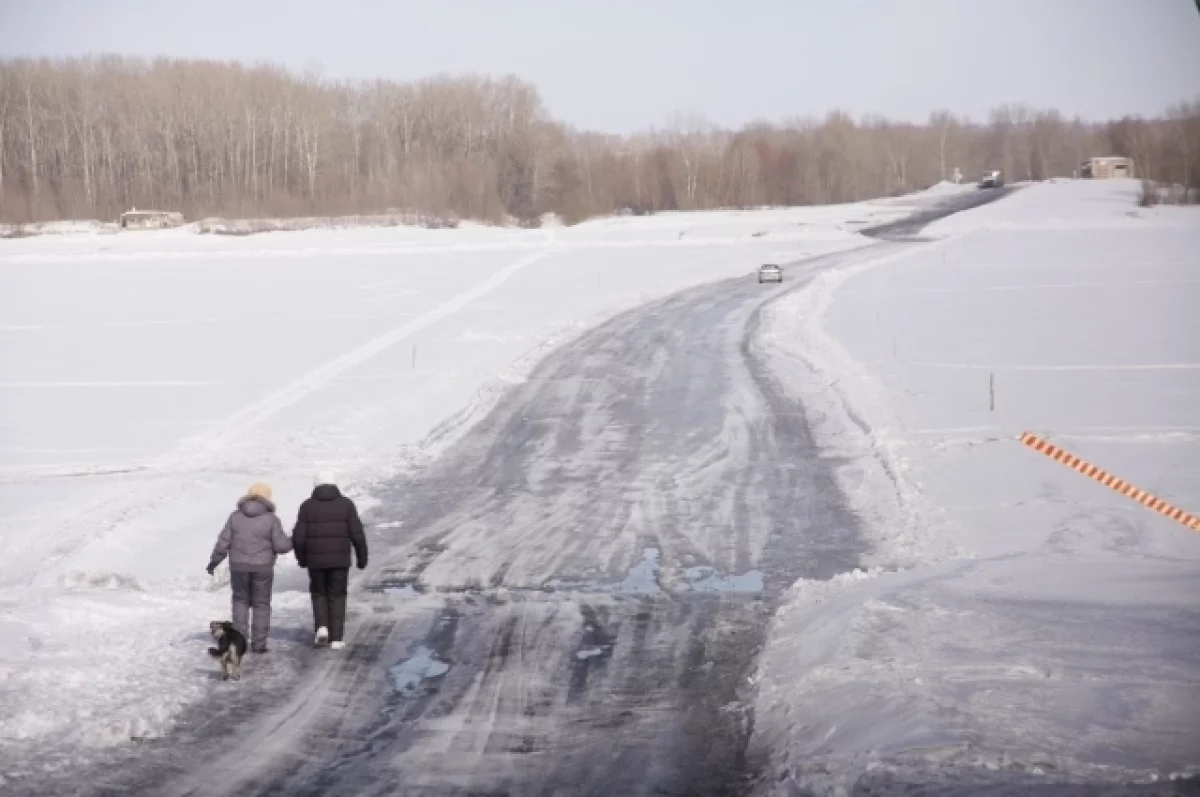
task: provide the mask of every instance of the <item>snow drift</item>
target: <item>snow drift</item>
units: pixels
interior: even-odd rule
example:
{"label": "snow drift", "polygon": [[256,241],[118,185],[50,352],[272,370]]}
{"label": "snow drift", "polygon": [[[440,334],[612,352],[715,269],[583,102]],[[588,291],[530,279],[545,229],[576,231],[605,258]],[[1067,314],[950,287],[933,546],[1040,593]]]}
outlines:
{"label": "snow drift", "polygon": [[841,460],[841,485],[877,544],[869,569],[824,583],[796,583],[776,619],[759,670],[754,745],[770,756],[761,794],[847,794],[853,787],[900,792],[907,785],[1022,788],[1048,783],[1148,783],[1200,770],[1200,536],[1017,443],[1019,433],[1029,430],[1180,506],[1200,509],[1200,326],[1193,310],[1200,296],[1195,253],[1200,251],[1200,213],[1187,208],[1134,209],[1135,181],[1063,181],[1027,187],[1007,200],[934,223],[922,236],[932,240],[854,271],[831,273],[774,305],[763,345],[790,371],[820,441]]}

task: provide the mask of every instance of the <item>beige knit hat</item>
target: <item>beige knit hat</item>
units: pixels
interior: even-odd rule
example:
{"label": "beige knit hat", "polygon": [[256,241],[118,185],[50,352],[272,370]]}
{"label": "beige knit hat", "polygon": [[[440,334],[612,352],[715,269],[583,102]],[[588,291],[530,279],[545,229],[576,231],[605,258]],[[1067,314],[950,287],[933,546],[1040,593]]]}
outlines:
{"label": "beige knit hat", "polygon": [[247,495],[263,498],[269,501],[272,499],[272,491],[269,485],[263,482],[256,482],[247,490]]}

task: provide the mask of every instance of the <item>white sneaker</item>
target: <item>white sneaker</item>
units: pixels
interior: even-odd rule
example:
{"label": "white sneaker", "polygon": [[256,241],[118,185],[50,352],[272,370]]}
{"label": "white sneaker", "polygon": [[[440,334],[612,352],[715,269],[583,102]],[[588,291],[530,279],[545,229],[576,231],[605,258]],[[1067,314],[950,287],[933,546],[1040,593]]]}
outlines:
{"label": "white sneaker", "polygon": [[323,646],[327,641],[329,636],[327,627],[319,627],[316,632],[315,641],[315,646]]}
{"label": "white sneaker", "polygon": [[345,643],[342,641],[335,641],[330,644],[330,648],[333,650],[341,650],[345,647]]}

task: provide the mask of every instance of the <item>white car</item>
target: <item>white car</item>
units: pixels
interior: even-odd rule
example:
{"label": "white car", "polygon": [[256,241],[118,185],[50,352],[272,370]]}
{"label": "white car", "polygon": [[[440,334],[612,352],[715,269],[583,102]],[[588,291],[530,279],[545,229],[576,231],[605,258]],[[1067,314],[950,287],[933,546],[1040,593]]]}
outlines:
{"label": "white car", "polygon": [[758,271],[758,283],[771,282],[783,283],[783,274],[782,269],[779,265],[771,264],[765,264],[760,267]]}
{"label": "white car", "polygon": [[1004,184],[1001,172],[997,170],[993,170],[985,173],[978,184],[978,188],[1000,188]]}

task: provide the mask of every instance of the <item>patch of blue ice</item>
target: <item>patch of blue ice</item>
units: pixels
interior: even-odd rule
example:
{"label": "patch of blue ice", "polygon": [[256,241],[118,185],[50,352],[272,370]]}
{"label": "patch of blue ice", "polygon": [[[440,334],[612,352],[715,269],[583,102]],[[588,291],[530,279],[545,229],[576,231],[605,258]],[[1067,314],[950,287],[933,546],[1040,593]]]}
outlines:
{"label": "patch of blue ice", "polygon": [[623,581],[616,585],[615,591],[624,594],[656,594],[662,592],[658,582],[660,551],[655,548],[645,548],[643,554],[643,560],[631,568]]}
{"label": "patch of blue ice", "polygon": [[405,598],[415,598],[420,594],[410,585],[404,585],[399,587],[388,587],[383,590],[384,594],[392,597]]}
{"label": "patch of blue ice", "polygon": [[752,570],[743,574],[725,575],[721,574],[711,567],[705,566],[697,566],[684,569],[684,575],[690,583],[691,589],[697,591],[724,592],[762,592],[764,588],[762,571]]}
{"label": "patch of blue ice", "polygon": [[658,594],[662,592],[658,582],[660,551],[656,548],[644,548],[642,560],[631,568],[620,582],[612,583],[605,583],[598,581],[567,581],[556,578],[545,582],[544,588],[550,590],[581,590],[621,594]]}
{"label": "patch of blue ice", "polygon": [[435,652],[421,644],[409,658],[391,667],[387,672],[388,679],[394,689],[406,697],[415,697],[421,695],[421,685],[424,680],[439,677],[447,673],[451,665],[437,658]]}

